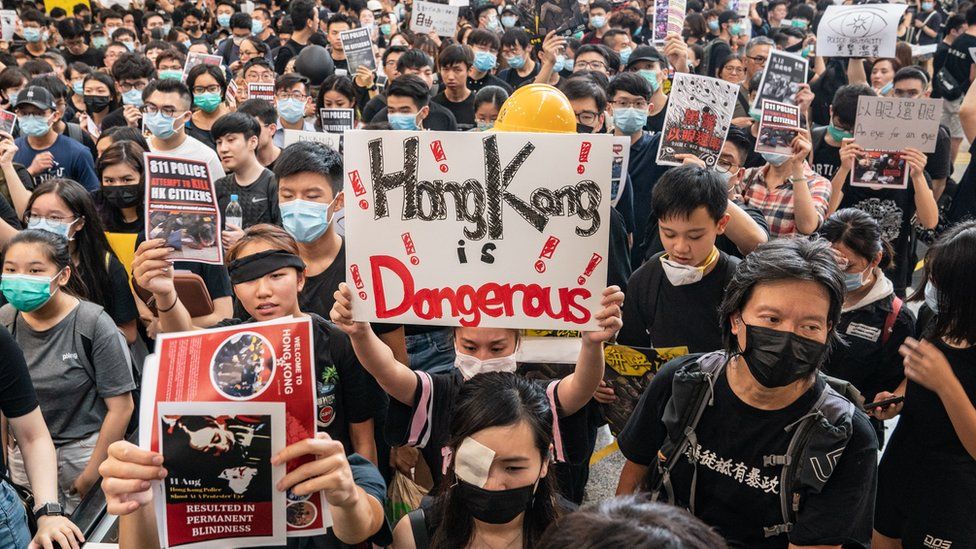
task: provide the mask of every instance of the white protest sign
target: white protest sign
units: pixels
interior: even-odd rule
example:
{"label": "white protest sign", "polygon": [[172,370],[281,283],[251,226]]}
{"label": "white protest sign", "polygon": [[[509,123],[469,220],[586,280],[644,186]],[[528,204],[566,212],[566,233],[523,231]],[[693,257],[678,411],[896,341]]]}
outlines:
{"label": "white protest sign", "polygon": [[892,98],[869,96],[860,96],[858,100],[854,137],[857,144],[869,150],[899,151],[911,147],[925,153],[931,153],[935,151],[939,127],[942,114],[942,99],[916,98]]}
{"label": "white protest sign", "polygon": [[[370,131],[345,132],[344,165],[345,171],[346,277],[353,294],[353,317],[358,320],[414,324],[516,328],[596,330],[601,294],[607,282],[612,135],[511,133]],[[573,161],[552,162],[557,158]]]}
{"label": "white protest sign", "polygon": [[283,145],[285,147],[298,142],[309,141],[322,143],[338,151],[340,150],[341,135],[322,132],[317,132],[298,130],[284,129]]}
{"label": "white protest sign", "polygon": [[611,205],[616,207],[625,191],[628,173],[630,146],[631,145],[629,136],[614,137],[613,152],[613,158],[611,178]]}
{"label": "white protest sign", "polygon": [[435,31],[438,36],[453,36],[456,31],[459,11],[460,7],[455,5],[447,5],[430,2],[414,1],[409,28],[417,34],[428,34]]}
{"label": "white protest sign", "polygon": [[896,34],[900,19],[907,6],[903,4],[860,4],[856,5],[838,5],[828,6],[818,26],[817,41],[817,54],[824,57],[895,57]]}
{"label": "white protest sign", "polygon": [[15,10],[0,10],[0,40],[6,41],[8,42],[13,40],[14,35],[17,23],[19,19]]}

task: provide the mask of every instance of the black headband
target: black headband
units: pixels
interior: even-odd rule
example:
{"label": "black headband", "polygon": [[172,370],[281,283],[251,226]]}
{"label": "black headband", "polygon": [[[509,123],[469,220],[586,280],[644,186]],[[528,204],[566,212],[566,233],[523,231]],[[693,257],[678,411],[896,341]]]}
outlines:
{"label": "black headband", "polygon": [[303,272],[306,266],[300,257],[288,252],[280,250],[266,250],[233,261],[228,265],[228,269],[232,284],[238,284],[254,280],[282,268],[293,267]]}

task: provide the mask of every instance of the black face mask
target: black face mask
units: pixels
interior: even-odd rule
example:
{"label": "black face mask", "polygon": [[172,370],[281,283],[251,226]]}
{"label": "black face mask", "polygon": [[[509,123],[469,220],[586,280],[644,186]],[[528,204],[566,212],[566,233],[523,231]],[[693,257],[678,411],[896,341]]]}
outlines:
{"label": "black face mask", "polygon": [[84,103],[87,111],[92,112],[99,112],[103,111],[111,104],[112,100],[110,96],[90,96],[86,95],[84,98]]}
{"label": "black face mask", "polygon": [[140,201],[139,190],[141,185],[137,184],[130,185],[106,186],[101,187],[103,196],[108,203],[118,208],[128,208],[137,206]]}
{"label": "black face mask", "polygon": [[584,134],[589,134],[593,133],[593,128],[589,126],[579,123],[577,123],[577,127],[576,129],[577,133]]}
{"label": "black face mask", "polygon": [[506,490],[493,491],[478,487],[457,478],[457,485],[454,493],[474,518],[488,524],[505,524],[512,521],[521,513],[525,512],[531,504],[536,487],[535,483],[523,487]]}
{"label": "black face mask", "polygon": [[742,355],[751,374],[763,386],[769,388],[782,387],[810,375],[819,367],[827,348],[825,344],[787,332],[745,324],[746,334],[746,348]]}

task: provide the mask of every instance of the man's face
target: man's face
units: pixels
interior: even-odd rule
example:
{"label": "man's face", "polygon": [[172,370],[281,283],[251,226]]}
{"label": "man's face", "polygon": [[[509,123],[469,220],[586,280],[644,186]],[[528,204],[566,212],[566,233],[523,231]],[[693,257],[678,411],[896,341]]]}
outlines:
{"label": "man's face", "polygon": [[403,72],[404,75],[409,75],[411,74],[419,76],[427,85],[430,89],[433,85],[433,72],[431,66],[425,66],[418,69],[412,68],[405,68]]}
{"label": "man's face", "polygon": [[157,69],[158,71],[167,70],[182,70],[183,68],[177,59],[168,58],[170,59],[165,59],[158,63]]}
{"label": "man's face", "polygon": [[511,46],[503,46],[501,52],[503,57],[507,59],[518,57],[524,57],[527,51],[519,44],[517,43]]}
{"label": "man's face", "polygon": [[247,138],[241,133],[231,133],[218,138],[216,142],[216,149],[222,165],[228,171],[234,171],[247,163],[254,154],[255,149],[258,145],[258,137]]}
{"label": "man's face", "polygon": [[402,56],[402,52],[396,52],[388,55],[383,67],[384,72],[390,82],[393,80],[400,76],[400,75],[396,68],[398,60]]}
{"label": "man's face", "polygon": [[573,108],[578,124],[590,128],[592,133],[599,130],[604,126],[605,114],[599,111],[595,99],[588,97],[585,98],[569,100]]}
{"label": "man's face", "polygon": [[586,52],[577,55],[575,59],[573,72],[590,71],[601,72],[609,76],[609,69],[604,58],[596,52]]}
{"label": "man's face", "polygon": [[757,45],[752,48],[744,59],[746,71],[746,80],[751,79],[756,74],[762,71],[770,54],[771,46],[767,45]]}
{"label": "man's face", "polygon": [[229,6],[225,5],[221,5],[216,8],[216,16],[224,15],[231,16],[234,14],[234,10]]}
{"label": "man's face", "polygon": [[174,117],[174,127],[177,132],[182,131],[183,125],[191,114],[189,110],[190,105],[181,98],[179,93],[175,92],[166,92],[155,91],[146,99],[144,108],[149,109],[157,109],[165,115]]}
{"label": "man's face", "polygon": [[128,92],[134,89],[141,91],[148,85],[149,80],[146,78],[139,78],[135,79],[125,79],[121,80],[116,83],[117,90],[121,94]]}
{"label": "man's face", "polygon": [[152,36],[152,31],[155,29],[161,29],[164,23],[163,18],[158,16],[150,18],[147,22],[145,28],[145,33],[147,40]]}
{"label": "man's face", "polygon": [[646,100],[640,96],[632,94],[622,90],[617,90],[614,94],[609,103],[609,111],[612,116],[615,107],[624,109],[629,108],[648,111],[653,108],[653,104]]}
{"label": "man's face", "polygon": [[744,171],[742,168],[745,160],[742,156],[738,148],[726,141],[723,145],[716,167],[719,172],[730,173],[731,177],[728,182],[728,190],[731,190],[739,181]]}
{"label": "man's face", "polygon": [[425,106],[421,108],[418,107],[413,98],[401,96],[388,96],[387,101],[388,114],[411,114],[415,116],[418,127],[422,127],[423,122],[429,112],[429,107]]}
{"label": "man's face", "polygon": [[267,14],[264,10],[254,10],[251,15],[252,15],[252,19],[260,21],[265,29],[270,28],[270,21]]}
{"label": "man's face", "polygon": [[658,219],[661,242],[671,261],[688,266],[703,266],[712,253],[717,236],[724,233],[728,218],[727,214],[717,221],[712,218],[705,206],[700,206],[687,217],[679,215]]}
{"label": "man's face", "polygon": [[56,110],[42,109],[30,104],[24,104],[16,109],[17,116],[39,116],[44,118],[51,125],[55,124],[59,118],[59,111]]}
{"label": "man's face", "polygon": [[660,83],[664,82],[666,75],[661,63],[654,61],[642,60],[634,63],[630,66],[629,71],[634,72],[644,71],[646,70],[653,71],[656,75],[659,85],[658,90],[661,90]]}
{"label": "man's face", "polygon": [[913,78],[904,78],[893,85],[893,96],[899,98],[912,98],[929,97],[925,84],[920,80]]}
{"label": "man's face", "polygon": [[267,67],[260,65],[254,65],[244,72],[244,81],[250,83],[269,83],[274,82],[275,76],[274,71]]}
{"label": "man's face", "polygon": [[775,7],[770,13],[770,18],[779,21],[786,18],[787,14],[787,9],[786,5],[780,4]]}
{"label": "man's face", "polygon": [[200,29],[201,22],[198,18],[192,15],[184,17],[184,24],[183,28],[189,32],[193,33]]}
{"label": "man's face", "polygon": [[462,63],[456,63],[447,67],[442,67],[440,70],[441,83],[447,88],[454,90],[461,90],[466,88],[468,66]]}
{"label": "man's face", "polygon": [[64,40],[64,44],[66,48],[70,52],[75,55],[81,55],[86,51],[87,47],[84,37],[78,37],[70,39]]}
{"label": "man's face", "polygon": [[278,180],[278,193],[279,203],[283,204],[298,199],[321,204],[333,203],[331,210],[336,211],[342,208],[341,200],[342,192],[334,196],[331,184],[326,176],[312,172],[302,172]]}
{"label": "man's face", "polygon": [[595,18],[601,17],[605,21],[607,14],[605,9],[598,7],[589,9],[589,15],[591,22]]}
{"label": "man's face", "polygon": [[478,24],[479,28],[487,29],[491,23],[489,22],[498,17],[495,11],[486,10],[482,12],[479,16],[478,20]]}
{"label": "man's face", "polygon": [[611,47],[614,51],[618,53],[625,49],[629,48],[633,48],[633,42],[628,34],[617,34],[612,37],[612,43]]}
{"label": "man's face", "polygon": [[261,126],[261,130],[258,139],[258,149],[264,149],[272,145],[273,145],[273,138],[277,128],[277,123],[264,124],[262,120],[258,119],[258,122]]}
{"label": "man's face", "polygon": [[330,25],[328,29],[328,40],[330,45],[334,51],[343,51],[342,43],[340,37],[340,33],[350,29],[349,25],[342,22],[337,22]]}

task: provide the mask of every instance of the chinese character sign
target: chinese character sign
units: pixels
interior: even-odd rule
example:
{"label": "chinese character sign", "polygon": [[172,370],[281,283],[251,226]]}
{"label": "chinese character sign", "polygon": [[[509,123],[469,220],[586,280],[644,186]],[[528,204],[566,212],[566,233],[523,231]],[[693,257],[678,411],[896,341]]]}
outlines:
{"label": "chinese character sign", "polygon": [[942,99],[914,98],[894,98],[863,96],[858,99],[857,115],[854,131],[854,137],[857,143],[866,149],[873,150],[899,151],[911,147],[925,153],[931,153],[935,151],[939,127],[942,114]]}
{"label": "chinese character sign", "polygon": [[688,154],[701,158],[709,168],[715,165],[727,134],[736,102],[739,86],[717,79],[677,72],[671,90],[657,156],[657,164],[679,165],[683,162],[675,155]]}
{"label": "chinese character sign", "polygon": [[344,151],[347,280],[354,296],[353,315],[357,320],[422,324],[547,329],[595,329],[601,291],[606,287],[613,136],[564,134],[346,131]]}
{"label": "chinese character sign", "polygon": [[906,4],[884,4],[833,5],[827,7],[817,28],[817,55],[825,57],[895,57],[896,37],[900,19],[907,7]]}
{"label": "chinese character sign", "polygon": [[434,32],[441,36],[454,36],[456,29],[460,7],[430,2],[418,1],[413,2],[413,7],[410,24],[410,29],[419,34],[427,34]]}

